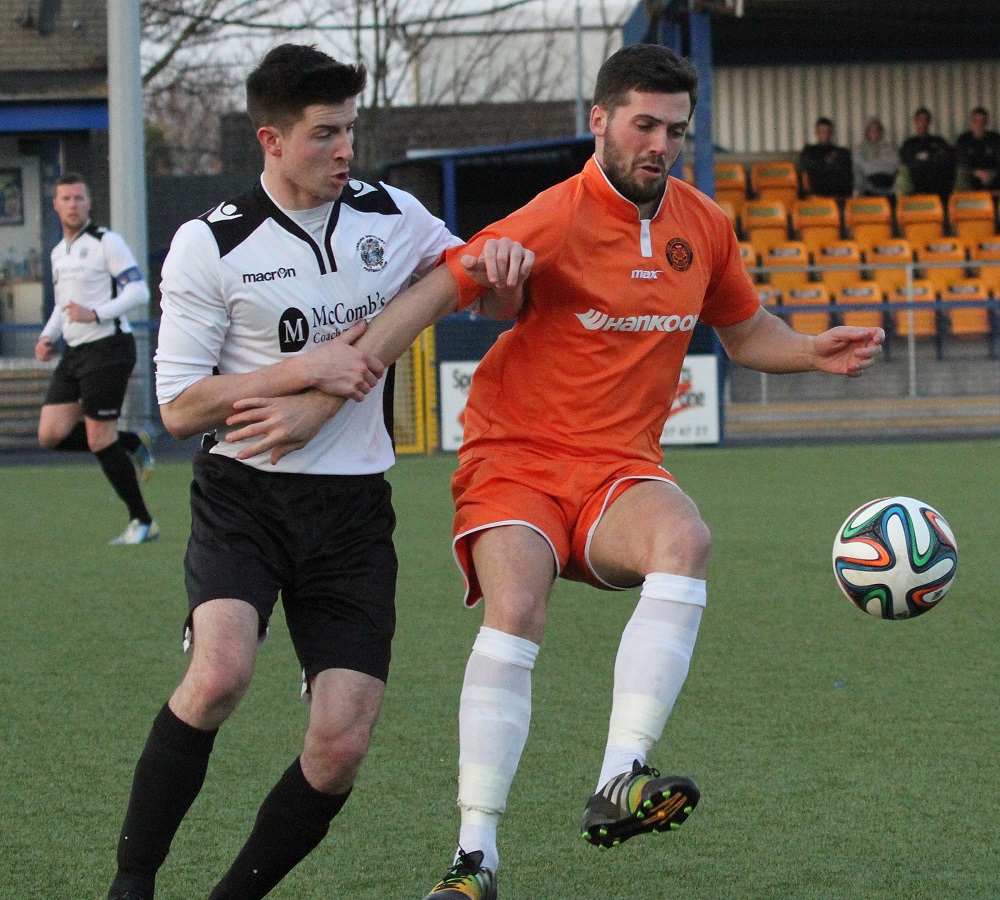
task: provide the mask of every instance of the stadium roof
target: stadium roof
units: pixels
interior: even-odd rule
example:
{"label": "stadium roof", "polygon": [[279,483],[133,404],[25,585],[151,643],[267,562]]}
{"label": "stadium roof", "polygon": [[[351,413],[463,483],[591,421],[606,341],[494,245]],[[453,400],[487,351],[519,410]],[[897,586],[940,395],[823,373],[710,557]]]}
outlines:
{"label": "stadium roof", "polygon": [[1000,23],[996,0],[816,0],[743,0],[744,17],[719,16],[713,20],[713,46],[717,64],[729,64],[931,60],[936,59],[996,59],[1000,54]]}

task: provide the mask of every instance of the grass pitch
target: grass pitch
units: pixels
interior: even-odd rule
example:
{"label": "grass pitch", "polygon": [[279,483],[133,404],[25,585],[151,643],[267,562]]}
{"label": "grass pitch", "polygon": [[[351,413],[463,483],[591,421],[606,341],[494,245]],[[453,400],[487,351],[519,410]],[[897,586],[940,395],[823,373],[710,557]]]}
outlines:
{"label": "grass pitch", "polygon": [[[985,442],[669,451],[667,465],[698,504],[715,537],[709,600],[689,679],[650,764],[696,777],[704,795],[697,811],[678,833],[636,839],[604,854],[577,837],[583,804],[595,785],[606,731],[615,647],[636,595],[612,595],[560,581],[553,592],[550,625],[535,672],[533,729],[501,832],[500,896],[505,900],[630,900],[634,898],[907,900],[997,897],[994,849],[1000,766],[997,761],[998,636],[996,553],[1000,499],[1000,443]],[[164,534],[154,545],[107,548],[125,518],[96,465],[0,468],[0,619],[4,632],[0,687],[4,821],[0,829],[0,897],[99,898],[106,892],[133,767],[153,717],[181,675],[180,628],[185,609],[181,564],[188,528],[187,463],[161,463],[146,493]],[[449,479],[454,457],[403,458],[391,473],[399,519],[399,625],[386,707],[354,795],[323,844],[271,895],[279,900],[418,900],[448,867],[456,835],[457,703],[465,661],[481,616],[460,606],[460,579],[451,562]],[[244,840],[260,801],[299,749],[306,711],[298,701],[298,668],[278,614],[248,698],[220,734],[205,788],[183,825],[159,879],[158,900],[205,897]],[[915,621],[882,622],[855,610],[835,586],[829,556],[835,531],[851,509],[890,493],[915,496],[939,508],[957,533],[959,576],[941,606]]]}

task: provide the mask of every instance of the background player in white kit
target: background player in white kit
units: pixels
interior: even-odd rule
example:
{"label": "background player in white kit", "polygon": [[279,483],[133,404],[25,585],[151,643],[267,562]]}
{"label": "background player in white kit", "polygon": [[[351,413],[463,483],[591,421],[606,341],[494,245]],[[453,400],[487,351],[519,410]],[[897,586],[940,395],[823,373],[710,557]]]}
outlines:
{"label": "background player in white kit", "polygon": [[149,434],[117,430],[129,378],[136,361],[136,344],[125,314],[149,302],[149,291],[132,253],[120,235],[90,222],[91,197],[82,175],[67,172],[57,179],[53,204],[62,226],[63,238],[50,253],[56,303],[35,347],[35,358],[45,362],[53,356],[60,337],[69,345],[54,373],[40,416],[38,435],[41,446],[54,450],[93,452],[107,478],[128,509],[130,522],[123,533],[109,543],[114,545],[139,544],[156,538],[160,532],[144,502],[138,478],[148,479],[153,467]]}
{"label": "background player in white kit", "polygon": [[[395,297],[414,275],[432,270],[445,250],[460,243],[411,196],[392,188],[350,179],[356,96],[365,87],[365,68],[340,64],[311,46],[283,45],[271,51],[247,80],[248,109],[264,152],[264,172],[258,186],[179,228],[163,268],[163,314],[157,356],[157,391],[165,426],[179,438],[210,430],[223,438],[237,399],[309,394],[331,413],[307,446],[273,464],[265,457],[246,454],[247,441],[208,440],[193,462],[192,530],[184,565],[190,610],[185,630],[192,661],[182,681],[158,715],[138,763],[118,850],[118,870],[108,896],[113,900],[148,900],[176,829],[202,786],[217,729],[234,710],[250,685],[258,648],[279,593],[311,703],[304,748],[265,799],[248,840],[210,897],[246,900],[262,897],[320,842],[348,796],[367,750],[384,694],[394,625],[395,557],[390,489],[383,473],[393,462],[389,405],[391,391],[380,359],[351,345],[387,303],[412,311],[396,340],[404,348],[455,300],[418,291]],[[506,279],[508,258],[520,276],[512,290],[500,279],[499,299],[518,293],[531,263],[506,244],[499,278]],[[476,268],[498,274],[496,257]]]}

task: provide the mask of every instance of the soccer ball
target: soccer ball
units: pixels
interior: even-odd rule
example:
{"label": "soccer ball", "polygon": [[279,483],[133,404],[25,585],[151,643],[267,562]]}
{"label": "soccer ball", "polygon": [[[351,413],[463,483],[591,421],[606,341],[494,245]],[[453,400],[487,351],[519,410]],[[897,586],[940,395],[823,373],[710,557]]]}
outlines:
{"label": "soccer ball", "polygon": [[957,562],[957,546],[954,534],[945,519],[933,507],[912,498],[897,496],[875,500],[862,506],[850,515],[839,530],[833,545],[833,567],[838,584],[847,597],[860,609],[877,618],[890,619],[913,618],[933,608],[947,592],[956,574]]}

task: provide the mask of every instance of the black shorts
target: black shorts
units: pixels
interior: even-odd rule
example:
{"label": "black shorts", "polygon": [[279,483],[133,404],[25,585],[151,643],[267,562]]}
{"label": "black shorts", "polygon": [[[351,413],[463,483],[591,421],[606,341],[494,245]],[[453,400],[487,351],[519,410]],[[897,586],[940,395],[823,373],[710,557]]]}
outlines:
{"label": "black shorts", "polygon": [[307,679],[328,668],[346,668],[387,680],[395,622],[395,593],[397,560],[392,539],[395,522],[390,486],[382,474],[352,476],[299,474],[261,471],[221,455],[200,452],[194,457],[191,493],[192,528],[184,564],[190,611],[210,599],[229,598],[245,601],[255,607],[264,629],[280,594],[291,639]]}
{"label": "black shorts", "polygon": [[105,338],[68,348],[56,368],[44,402],[47,405],[80,402],[86,417],[101,421],[111,421],[119,418],[131,374],[136,362],[136,344],[132,333],[119,333]]}

